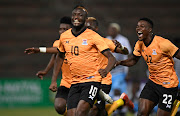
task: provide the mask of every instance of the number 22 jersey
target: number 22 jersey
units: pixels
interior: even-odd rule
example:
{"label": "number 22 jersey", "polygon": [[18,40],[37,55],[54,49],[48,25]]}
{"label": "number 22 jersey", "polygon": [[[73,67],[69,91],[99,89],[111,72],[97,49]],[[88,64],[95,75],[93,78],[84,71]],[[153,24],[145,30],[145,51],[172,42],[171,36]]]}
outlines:
{"label": "number 22 jersey", "polygon": [[135,45],[133,53],[136,56],[140,56],[142,55],[148,66],[149,72],[150,72],[149,79],[153,81],[155,83],[161,85],[166,88],[170,88],[177,87],[179,82],[174,68],[174,64],[173,57],[177,52],[179,49],[173,44],[170,41],[159,36],[154,36],[150,45],[146,46],[143,41],[140,41],[138,40]]}

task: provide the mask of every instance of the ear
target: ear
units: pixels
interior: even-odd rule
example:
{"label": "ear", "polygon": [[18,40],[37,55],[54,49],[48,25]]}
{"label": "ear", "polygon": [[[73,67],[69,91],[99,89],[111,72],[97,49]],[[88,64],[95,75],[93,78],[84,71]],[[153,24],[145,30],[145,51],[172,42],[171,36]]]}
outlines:
{"label": "ear", "polygon": [[152,32],[152,28],[151,29],[150,27],[149,32]]}

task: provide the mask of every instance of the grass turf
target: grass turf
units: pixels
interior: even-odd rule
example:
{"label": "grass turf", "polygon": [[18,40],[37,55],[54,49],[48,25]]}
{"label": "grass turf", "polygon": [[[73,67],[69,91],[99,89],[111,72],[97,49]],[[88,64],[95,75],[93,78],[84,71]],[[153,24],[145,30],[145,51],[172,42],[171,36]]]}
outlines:
{"label": "grass turf", "polygon": [[28,108],[0,108],[0,116],[63,116],[58,114],[57,114],[54,108],[55,107],[32,107]]}

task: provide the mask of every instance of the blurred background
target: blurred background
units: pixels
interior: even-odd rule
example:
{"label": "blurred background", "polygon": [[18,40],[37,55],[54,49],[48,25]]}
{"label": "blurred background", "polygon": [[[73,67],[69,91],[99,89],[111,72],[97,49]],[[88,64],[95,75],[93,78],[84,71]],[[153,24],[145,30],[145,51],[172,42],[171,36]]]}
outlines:
{"label": "blurred background", "polygon": [[[121,27],[121,34],[125,36],[129,39],[130,44],[133,50],[134,45],[138,38],[137,38],[135,29],[138,19],[144,17],[150,18],[154,23],[154,34],[167,38],[177,45],[180,39],[180,1],[178,0],[122,0],[65,0],[0,0],[0,50],[1,54],[0,67],[0,114],[3,116],[25,116],[32,115],[37,116],[41,115],[48,116],[52,115],[56,116],[57,114],[53,108],[54,93],[50,92],[48,86],[49,88],[52,71],[42,80],[40,80],[35,76],[36,72],[45,68],[51,56],[50,54],[36,54],[30,55],[24,54],[25,48],[32,47],[46,46],[51,47],[54,41],[59,38],[58,31],[60,18],[64,16],[71,16],[71,12],[74,6],[80,3],[86,7],[89,13],[89,16],[95,17],[99,22],[99,31],[102,35],[107,36],[107,30],[109,23],[118,23]],[[129,68],[128,79],[126,80],[132,87],[137,86],[135,92],[138,92],[141,87],[141,82],[143,84],[148,78],[146,73],[147,71],[147,66],[142,57],[139,62],[133,67]],[[129,87],[129,94],[132,94],[132,89]],[[136,111],[130,111],[130,116]],[[59,77],[58,84],[60,81],[61,75]],[[9,110],[13,113],[8,114]],[[28,113],[29,110],[32,113]]]}

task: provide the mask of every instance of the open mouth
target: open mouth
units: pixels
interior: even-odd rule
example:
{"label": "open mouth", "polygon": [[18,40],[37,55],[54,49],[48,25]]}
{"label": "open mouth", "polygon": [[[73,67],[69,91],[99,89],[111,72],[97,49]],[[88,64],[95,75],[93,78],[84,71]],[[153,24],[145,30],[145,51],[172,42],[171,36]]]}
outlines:
{"label": "open mouth", "polygon": [[142,32],[138,32],[138,34],[139,36],[143,34]]}
{"label": "open mouth", "polygon": [[137,32],[139,38],[143,36],[143,33],[140,31]]}
{"label": "open mouth", "polygon": [[78,20],[74,20],[74,24],[79,24],[80,22]]}

